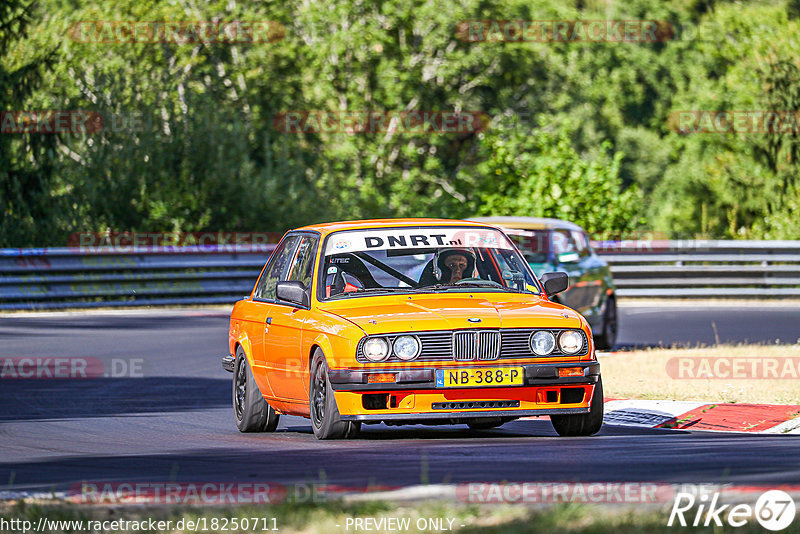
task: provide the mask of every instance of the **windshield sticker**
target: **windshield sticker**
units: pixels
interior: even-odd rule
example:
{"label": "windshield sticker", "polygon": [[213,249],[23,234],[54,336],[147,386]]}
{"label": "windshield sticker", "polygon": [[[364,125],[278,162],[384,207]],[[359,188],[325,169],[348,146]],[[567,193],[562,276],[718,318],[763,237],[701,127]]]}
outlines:
{"label": "windshield sticker", "polygon": [[334,240],[331,244],[333,250],[340,251],[350,250],[350,248],[352,245],[351,241],[344,239],[339,238]]}
{"label": "windshield sticker", "polygon": [[501,249],[510,249],[511,246],[506,238],[498,231],[478,228],[472,229],[440,227],[442,228],[405,229],[401,228],[384,230],[356,231],[342,232],[331,237],[328,243],[326,253],[333,254],[374,250],[388,250],[430,248],[475,247]]}

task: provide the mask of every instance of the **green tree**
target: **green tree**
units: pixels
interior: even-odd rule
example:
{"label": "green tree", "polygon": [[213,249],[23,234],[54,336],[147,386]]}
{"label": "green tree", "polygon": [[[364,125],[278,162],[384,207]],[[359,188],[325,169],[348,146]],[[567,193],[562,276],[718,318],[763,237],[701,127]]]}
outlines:
{"label": "green tree", "polygon": [[623,190],[619,174],[623,154],[618,152],[607,156],[610,146],[605,144],[601,156],[587,160],[577,153],[571,142],[571,132],[566,125],[557,126],[552,132],[537,129],[532,131],[512,124],[508,128],[491,130],[484,138],[482,145],[485,157],[478,167],[477,189],[473,199],[475,211],[481,215],[505,215],[551,217],[570,220],[582,226],[590,233],[617,236],[636,230],[642,221],[637,217],[642,197],[635,186]]}
{"label": "green tree", "polygon": [[[51,236],[58,225],[59,200],[53,186],[53,159],[57,140],[54,134],[0,132],[0,246],[31,246],[49,242]],[[33,92],[43,84],[43,78],[48,69],[57,60],[54,53],[41,52],[30,56],[24,53],[19,45],[24,38],[32,16],[34,4],[20,0],[8,0],[0,4],[0,112],[9,113],[4,124],[14,130],[8,119],[16,124],[18,116],[14,113],[29,110],[25,106]]]}

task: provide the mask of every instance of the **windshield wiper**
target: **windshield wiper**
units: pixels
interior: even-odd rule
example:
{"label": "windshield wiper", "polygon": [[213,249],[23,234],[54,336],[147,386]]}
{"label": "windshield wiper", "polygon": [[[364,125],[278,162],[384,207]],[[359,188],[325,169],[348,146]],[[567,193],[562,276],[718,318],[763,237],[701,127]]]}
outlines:
{"label": "windshield wiper", "polygon": [[362,295],[366,293],[391,293],[399,291],[403,291],[411,288],[378,287],[376,288],[361,288],[355,291],[351,291],[339,293],[330,297],[331,299],[336,298],[354,295]]}
{"label": "windshield wiper", "polygon": [[512,291],[518,293],[518,289],[503,286],[494,282],[487,281],[483,283],[477,282],[467,282],[455,284],[437,284],[420,288],[420,290],[429,290],[433,291],[440,290],[445,290],[463,288],[487,288]]}

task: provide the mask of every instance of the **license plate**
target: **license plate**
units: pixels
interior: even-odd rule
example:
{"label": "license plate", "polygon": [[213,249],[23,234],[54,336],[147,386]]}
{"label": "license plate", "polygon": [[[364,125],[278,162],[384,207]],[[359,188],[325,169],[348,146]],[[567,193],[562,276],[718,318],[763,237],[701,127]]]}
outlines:
{"label": "license plate", "polygon": [[436,387],[444,388],[463,387],[488,387],[524,385],[524,371],[523,367],[487,367],[485,368],[447,369],[442,369],[436,370]]}

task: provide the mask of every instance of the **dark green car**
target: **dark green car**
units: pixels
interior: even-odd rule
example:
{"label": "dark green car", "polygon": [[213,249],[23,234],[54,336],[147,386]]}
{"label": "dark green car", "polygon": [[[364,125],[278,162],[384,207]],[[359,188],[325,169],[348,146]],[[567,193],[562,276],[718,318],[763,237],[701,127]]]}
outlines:
{"label": "dark green car", "polygon": [[580,312],[591,325],[596,347],[602,350],[610,350],[616,342],[618,326],[615,290],[609,267],[592,249],[586,232],[580,227],[570,222],[557,219],[525,217],[484,217],[470,219],[502,228],[517,245],[538,277],[547,272],[557,271],[566,272],[569,276],[569,288],[564,292],[550,298]]}

